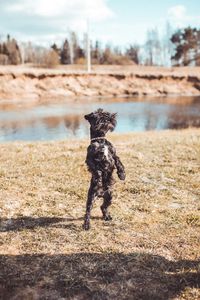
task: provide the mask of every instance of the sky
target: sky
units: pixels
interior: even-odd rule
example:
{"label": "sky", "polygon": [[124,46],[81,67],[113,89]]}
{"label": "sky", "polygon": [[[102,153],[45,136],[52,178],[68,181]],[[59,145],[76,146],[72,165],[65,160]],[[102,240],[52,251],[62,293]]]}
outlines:
{"label": "sky", "polygon": [[61,44],[70,31],[76,31],[81,39],[87,28],[87,20],[89,20],[90,28],[90,35],[92,40],[98,40],[105,44],[118,45],[124,47],[134,43],[142,44],[145,42],[147,30],[157,28],[162,36],[166,28],[166,23],[169,22],[173,28],[188,26],[196,27],[200,28],[200,0],[108,0],[13,0],[0,0],[0,39],[4,39],[8,33],[13,37],[21,41],[30,41],[34,43],[49,46],[54,42]]}

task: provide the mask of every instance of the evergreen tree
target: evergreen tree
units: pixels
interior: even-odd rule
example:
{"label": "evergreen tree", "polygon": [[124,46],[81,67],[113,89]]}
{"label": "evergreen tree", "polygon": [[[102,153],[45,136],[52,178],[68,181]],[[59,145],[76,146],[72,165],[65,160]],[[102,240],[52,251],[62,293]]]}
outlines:
{"label": "evergreen tree", "polygon": [[60,55],[61,59],[61,64],[70,64],[71,60],[70,59],[70,49],[68,40],[66,39],[63,44],[63,46],[62,46]]}
{"label": "evergreen tree", "polygon": [[132,61],[137,64],[139,64],[139,52],[140,48],[139,45],[130,45],[128,49],[126,50],[125,55]]}
{"label": "evergreen tree", "polygon": [[187,66],[188,65],[192,62],[196,62],[198,60],[198,56],[200,52],[200,43],[199,39],[200,35],[200,31],[195,28],[187,27],[187,28],[180,30],[181,29],[178,30],[172,35],[171,40],[172,42],[175,46],[175,53],[172,57],[172,58],[175,62],[176,63],[174,64]]}
{"label": "evergreen tree", "polygon": [[18,45],[16,40],[10,38],[10,35],[7,35],[7,41],[2,44],[0,48],[0,53],[5,57],[3,58],[7,57],[7,58],[3,60],[5,61],[9,64],[13,64],[16,65],[21,63],[22,62],[21,53]]}
{"label": "evergreen tree", "polygon": [[100,63],[101,53],[100,45],[99,41],[96,41],[95,44],[94,49],[92,46],[91,56],[95,63]]}

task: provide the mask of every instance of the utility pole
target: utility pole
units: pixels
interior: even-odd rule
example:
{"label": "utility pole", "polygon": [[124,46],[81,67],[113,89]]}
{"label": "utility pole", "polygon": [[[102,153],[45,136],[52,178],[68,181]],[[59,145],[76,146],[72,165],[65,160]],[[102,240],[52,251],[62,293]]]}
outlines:
{"label": "utility pole", "polygon": [[23,48],[25,48],[23,44],[22,42],[19,48],[20,48],[22,63],[21,61],[22,65],[24,65],[25,61],[25,49]]}
{"label": "utility pole", "polygon": [[90,28],[89,19],[87,19],[87,72],[90,73],[91,71],[91,51],[90,36]]}

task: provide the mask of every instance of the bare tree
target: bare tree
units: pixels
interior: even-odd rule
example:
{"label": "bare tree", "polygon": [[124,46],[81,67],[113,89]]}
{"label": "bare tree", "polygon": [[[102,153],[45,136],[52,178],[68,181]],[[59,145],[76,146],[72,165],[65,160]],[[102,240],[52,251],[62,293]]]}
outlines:
{"label": "bare tree", "polygon": [[171,40],[171,36],[172,36],[174,30],[169,22],[167,22],[166,25],[162,40],[162,49],[163,65],[167,66],[171,66],[172,65],[172,61],[171,58],[173,54],[174,48],[173,44]]}
{"label": "bare tree", "polygon": [[146,56],[146,63],[144,64],[151,65],[158,65],[162,64],[161,61],[161,44],[159,38],[158,30],[156,28],[147,31],[147,39],[145,44]]}

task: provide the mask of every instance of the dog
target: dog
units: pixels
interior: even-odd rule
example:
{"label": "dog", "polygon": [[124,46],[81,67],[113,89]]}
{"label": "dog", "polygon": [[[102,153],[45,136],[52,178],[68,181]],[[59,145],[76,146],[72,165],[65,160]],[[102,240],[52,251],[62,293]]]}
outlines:
{"label": "dog", "polygon": [[90,124],[90,144],[87,149],[86,163],[88,167],[88,169],[92,176],[90,186],[88,191],[88,195],[86,205],[86,212],[83,227],[85,230],[89,230],[90,226],[90,217],[91,211],[94,201],[96,197],[103,197],[103,203],[101,209],[103,215],[103,219],[106,221],[112,220],[112,218],[108,211],[108,207],[111,205],[112,199],[112,187],[114,183],[113,177],[113,173],[114,169],[117,169],[117,173],[120,180],[125,180],[126,175],[125,173],[125,169],[119,157],[117,156],[115,148],[105,137],[106,133],[109,131],[113,131],[117,123],[116,118],[117,114],[107,112],[100,108],[99,109],[91,113],[84,116],[84,117]]}

